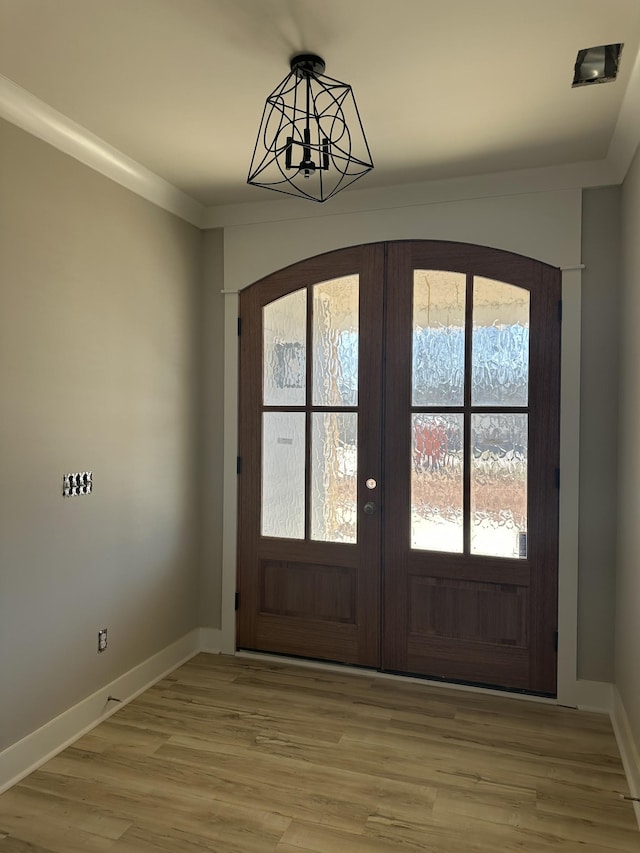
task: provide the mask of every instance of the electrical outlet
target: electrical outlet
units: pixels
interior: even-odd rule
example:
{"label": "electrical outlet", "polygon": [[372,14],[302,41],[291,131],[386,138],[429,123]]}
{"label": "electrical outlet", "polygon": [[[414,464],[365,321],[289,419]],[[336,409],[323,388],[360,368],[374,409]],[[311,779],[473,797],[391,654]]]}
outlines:
{"label": "electrical outlet", "polygon": [[107,647],[107,629],[105,628],[98,631],[98,653],[103,652]]}

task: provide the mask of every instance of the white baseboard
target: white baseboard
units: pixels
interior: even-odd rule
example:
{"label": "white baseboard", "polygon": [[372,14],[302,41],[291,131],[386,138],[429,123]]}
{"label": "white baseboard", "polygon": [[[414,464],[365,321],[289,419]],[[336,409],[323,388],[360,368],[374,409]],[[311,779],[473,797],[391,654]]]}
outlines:
{"label": "white baseboard", "polygon": [[[97,691],[0,753],[0,794],[18,782],[133,699],[200,651],[200,629],[196,629]],[[110,694],[122,700],[118,703],[107,701]]]}
{"label": "white baseboard", "polygon": [[[199,652],[220,654],[222,642],[222,630],[199,627],[97,691],[0,753],[0,793],[11,787],[150,687]],[[579,709],[609,713],[632,797],[640,797],[640,761],[625,709],[617,689],[609,683],[580,680],[575,684]],[[277,660],[311,668],[333,670],[344,673],[349,667],[339,666],[277,656]],[[431,686],[496,694],[492,691],[458,685],[426,681],[422,683]],[[384,678],[421,683],[420,680],[366,670],[366,674]],[[258,659],[274,659],[271,655],[240,652],[239,656]],[[532,701],[555,702],[536,697],[512,694],[516,698]],[[635,812],[640,826],[640,803],[634,803]],[[122,700],[118,703],[108,702],[110,694]],[[353,669],[354,674],[365,674],[363,670]]]}
{"label": "white baseboard", "polygon": [[[631,797],[640,797],[640,758],[626,711],[618,690],[614,685],[612,695],[611,720],[617,742],[630,791]],[[640,803],[634,801],[635,814],[640,828]]]}
{"label": "white baseboard", "polygon": [[206,653],[217,654],[221,654],[222,638],[222,633],[221,629],[205,628],[199,628],[199,651]]}
{"label": "white baseboard", "polygon": [[575,689],[576,705],[580,710],[593,712],[610,714],[612,706],[612,696],[613,684],[606,682],[602,682],[578,679],[575,684]]}

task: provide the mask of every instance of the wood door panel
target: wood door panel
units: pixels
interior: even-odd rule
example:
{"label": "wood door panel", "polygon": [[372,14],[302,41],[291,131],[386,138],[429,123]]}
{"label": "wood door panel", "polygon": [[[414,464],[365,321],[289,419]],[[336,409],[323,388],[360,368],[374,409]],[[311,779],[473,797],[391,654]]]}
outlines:
{"label": "wood door panel", "polygon": [[464,555],[450,554],[438,554],[435,558],[426,552],[413,550],[408,555],[408,571],[410,575],[422,575],[426,577],[455,578],[479,582],[484,581],[497,584],[508,584],[528,587],[530,583],[530,568],[527,560],[508,560],[485,557],[478,557],[472,563]]}
{"label": "wood door panel", "polygon": [[[241,294],[239,444],[242,463],[239,487],[238,572],[239,595],[238,647],[376,666],[380,659],[380,566],[381,513],[365,514],[363,508],[366,501],[379,501],[379,494],[366,489],[365,481],[372,477],[380,480],[382,459],[382,346],[384,246],[377,244],[346,249],[297,264],[253,285]],[[356,479],[357,503],[357,543],[312,540],[313,499],[311,474],[313,425],[316,413],[339,413],[349,411],[357,418],[357,466],[355,472],[345,475]],[[313,370],[320,369],[326,357],[313,359],[314,285],[358,275],[358,407],[333,402],[331,406],[313,404]],[[305,414],[304,538],[294,539],[261,536],[262,428],[263,412],[286,412]],[[305,377],[306,399],[302,405],[265,405],[263,398],[263,324],[266,305],[303,288],[307,290]],[[334,343],[341,331],[330,326]],[[341,463],[333,458],[333,476]],[[323,312],[323,322],[333,319]],[[319,310],[328,310],[325,301]]]}
{"label": "wood door panel", "polygon": [[522,690],[530,690],[529,650],[496,644],[480,643],[471,643],[459,640],[431,638],[427,641],[421,636],[409,635],[407,643],[407,670],[398,670],[413,673],[424,673],[447,680],[468,682],[486,685],[497,685],[508,688]]}
{"label": "wood door panel", "polygon": [[355,624],[357,612],[356,603],[356,574],[355,569],[343,566],[263,560],[260,567],[262,592],[260,606],[260,613],[325,621]]}
{"label": "wood door panel", "polygon": [[260,618],[257,625],[255,646],[246,646],[257,650],[369,666],[375,666],[377,661],[377,651],[373,657],[370,650],[363,646],[358,635],[357,627],[353,625],[291,617],[283,617],[266,614]]}
{"label": "wood door panel", "polygon": [[357,568],[360,560],[358,549],[355,545],[338,543],[332,543],[303,540],[290,540],[262,537],[259,546],[260,558],[266,560],[275,560],[282,559],[293,562],[329,565],[336,561],[339,565]]}
{"label": "wood door panel", "polygon": [[[531,259],[487,248],[424,241],[389,244],[387,265],[385,358],[387,369],[385,392],[386,444],[383,668],[451,679],[513,687],[554,695],[556,690],[556,660],[558,511],[557,470],[559,454],[559,326],[560,272]],[[520,412],[528,417],[527,519],[527,558],[484,557],[471,552],[471,493],[472,425],[475,414]],[[463,455],[463,552],[447,553],[411,548],[412,467],[416,459],[411,443],[413,417],[417,414],[435,414],[456,413],[464,427]],[[456,406],[414,406],[412,390],[414,270],[437,270],[465,274],[464,402]],[[479,276],[525,289],[529,300],[529,397],[527,406],[474,406],[472,392],[474,279]]]}
{"label": "wood door panel", "polygon": [[[240,452],[242,463],[239,493],[238,568],[239,598],[238,647],[347,662],[390,670],[555,695],[556,684],[559,420],[560,272],[542,263],[507,252],[471,245],[426,241],[408,241],[352,247],[305,261],[269,276],[241,293],[240,304],[243,332],[240,342]],[[483,529],[513,531],[513,549],[482,547],[504,557],[479,555],[472,520],[476,498],[471,473],[477,447],[472,432],[479,415],[500,418],[515,413],[527,419],[525,450],[526,502],[496,505],[527,519],[517,526],[502,515]],[[359,279],[358,406],[314,406],[311,393],[314,363],[309,346],[315,327],[311,312],[316,284],[358,274]],[[310,437],[318,414],[342,411],[357,415],[357,485],[348,485],[358,496],[345,529],[357,514],[357,543],[312,541],[313,510]],[[474,280],[478,277],[494,280],[494,292],[502,283],[528,290],[529,392],[518,405],[475,406],[471,387],[473,370],[474,298],[478,292],[478,329],[525,328],[526,319],[504,319],[509,300],[486,301]],[[301,540],[261,536],[262,425],[264,412],[299,412],[305,415],[305,530]],[[414,269],[435,294],[448,272],[455,274],[456,321],[441,316],[448,302],[433,302],[434,314],[419,327],[419,334],[452,333],[451,342],[464,324],[464,402],[459,405],[412,405]],[[305,405],[264,405],[262,388],[263,364],[262,325],[267,305],[298,290],[307,289]],[[462,504],[443,504],[450,523],[452,507],[461,519],[459,540],[450,553],[426,550],[425,529],[438,522],[441,494],[455,494],[423,480],[419,494],[412,485],[413,468],[424,475],[430,471],[461,484]],[[444,461],[428,455],[426,465],[411,445],[416,419],[441,417],[452,414],[457,445]],[[508,439],[497,448],[489,464],[501,465]],[[422,364],[433,365],[441,350],[430,349]],[[354,443],[344,434],[330,443],[331,448]],[[525,556],[517,556],[522,542],[514,533],[525,533]],[[302,334],[281,340],[299,348]],[[452,458],[462,474],[444,471]],[[495,318],[485,312],[499,306]],[[448,547],[440,536],[436,547]]]}
{"label": "wood door panel", "polygon": [[408,597],[410,601],[409,632],[412,636],[421,635],[443,639],[462,640],[512,646],[526,649],[528,645],[528,589],[518,586],[461,580],[456,578],[410,577]]}

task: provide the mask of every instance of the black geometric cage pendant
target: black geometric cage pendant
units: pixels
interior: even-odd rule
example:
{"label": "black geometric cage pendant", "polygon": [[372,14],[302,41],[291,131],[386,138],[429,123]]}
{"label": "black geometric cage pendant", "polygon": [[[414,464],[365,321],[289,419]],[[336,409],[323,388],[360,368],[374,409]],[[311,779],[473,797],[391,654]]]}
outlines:
{"label": "black geometric cage pendant", "polygon": [[315,54],[300,54],[291,59],[291,71],[267,98],[247,180],[249,184],[320,202],[324,202],[373,169],[373,163],[351,86],[324,75],[325,62]]}

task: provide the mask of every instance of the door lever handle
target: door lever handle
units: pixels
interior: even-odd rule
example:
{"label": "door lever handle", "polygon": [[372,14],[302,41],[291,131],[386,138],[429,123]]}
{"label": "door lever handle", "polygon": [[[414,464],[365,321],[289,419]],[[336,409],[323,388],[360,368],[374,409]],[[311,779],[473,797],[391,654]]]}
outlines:
{"label": "door lever handle", "polygon": [[364,513],[368,515],[372,515],[376,513],[377,508],[375,503],[371,502],[366,502],[363,508],[364,512]]}

